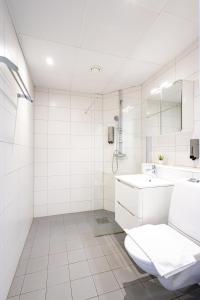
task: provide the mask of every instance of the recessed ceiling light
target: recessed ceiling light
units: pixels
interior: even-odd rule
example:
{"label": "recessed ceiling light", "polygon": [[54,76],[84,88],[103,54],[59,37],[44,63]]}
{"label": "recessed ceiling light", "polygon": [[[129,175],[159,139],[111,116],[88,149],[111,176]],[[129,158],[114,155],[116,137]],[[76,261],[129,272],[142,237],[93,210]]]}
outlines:
{"label": "recessed ceiling light", "polygon": [[54,62],[52,58],[53,57],[47,57],[46,59],[46,63],[51,66],[52,64],[53,66]]}
{"label": "recessed ceiling light", "polygon": [[101,66],[95,65],[91,67],[90,70],[92,73],[98,73],[102,71],[102,70]]}

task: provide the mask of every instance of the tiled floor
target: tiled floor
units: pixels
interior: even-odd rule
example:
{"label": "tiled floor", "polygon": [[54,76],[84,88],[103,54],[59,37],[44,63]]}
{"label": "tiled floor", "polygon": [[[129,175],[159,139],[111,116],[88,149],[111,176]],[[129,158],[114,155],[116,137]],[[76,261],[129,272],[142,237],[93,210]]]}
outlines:
{"label": "tiled floor", "polygon": [[128,256],[123,246],[124,234],[117,234],[100,237],[94,237],[93,231],[94,221],[94,217],[104,215],[103,211],[89,212],[56,216],[40,218],[34,220],[21,257],[10,291],[8,299],[17,300],[82,300],[86,299],[97,300],[139,300],[200,299],[200,289],[198,285],[184,291],[180,291],[173,293],[164,289],[155,278],[151,277],[139,270]]}

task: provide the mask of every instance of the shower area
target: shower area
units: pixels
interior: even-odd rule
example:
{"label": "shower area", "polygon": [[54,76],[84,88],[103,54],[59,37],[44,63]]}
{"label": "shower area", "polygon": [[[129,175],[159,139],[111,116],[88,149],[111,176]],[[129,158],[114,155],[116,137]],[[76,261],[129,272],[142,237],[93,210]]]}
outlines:
{"label": "shower area", "polygon": [[[117,92],[118,96],[118,99],[116,99],[116,104],[118,108],[118,112],[113,117],[112,123],[113,122],[112,126],[106,126],[108,127],[103,129],[105,133],[102,138],[103,145],[107,144],[111,147],[112,151],[111,158],[110,156],[111,162],[111,170],[114,181],[114,176],[118,173],[119,167],[119,161],[125,159],[126,155],[123,150],[123,95],[121,90]],[[119,233],[123,231],[119,225],[115,221],[115,215],[114,206],[112,210],[106,210],[104,206],[104,200],[103,198],[102,209],[95,209],[90,213],[88,213],[88,217],[90,218],[91,222],[91,228],[93,229],[93,233],[95,237],[111,234]],[[85,112],[87,114],[92,110],[95,105],[95,100],[91,104]],[[96,177],[100,170],[95,170]],[[104,116],[103,111],[103,105],[102,108],[102,121]],[[95,203],[93,207],[96,207]],[[95,153],[97,150],[95,148]],[[103,161],[102,165],[105,163]],[[102,176],[104,177],[102,172]]]}
{"label": "shower area", "polygon": [[121,228],[116,224],[114,214],[115,208],[114,181],[115,175],[135,173],[139,172],[141,159],[141,106],[140,91],[137,87],[104,95],[89,95],[73,93],[58,90],[36,89],[34,103],[34,216],[38,217],[69,214],[69,219],[75,213],[79,214],[80,219],[83,218],[83,227],[85,218],[89,221],[93,235],[98,236],[120,232]]}

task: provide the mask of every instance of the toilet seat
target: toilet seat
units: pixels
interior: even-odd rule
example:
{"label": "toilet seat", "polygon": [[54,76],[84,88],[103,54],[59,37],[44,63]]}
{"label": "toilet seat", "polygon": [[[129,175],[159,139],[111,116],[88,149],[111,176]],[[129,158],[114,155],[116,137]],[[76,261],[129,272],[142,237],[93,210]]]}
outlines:
{"label": "toilet seat", "polygon": [[132,239],[127,235],[124,242],[125,247],[127,251],[131,258],[135,261],[138,266],[146,272],[153,275],[157,276],[159,275],[153,264],[150,260],[146,255]]}
{"label": "toilet seat", "polygon": [[191,285],[195,283],[200,282],[200,262],[198,262],[194,265],[187,269],[167,279],[163,277],[160,277],[156,269],[153,264],[148,257],[131,238],[127,235],[124,242],[125,247],[127,251],[130,256],[141,269],[148,273],[153,275],[157,277],[160,282],[166,289],[170,290],[174,290],[182,288],[188,285]]}

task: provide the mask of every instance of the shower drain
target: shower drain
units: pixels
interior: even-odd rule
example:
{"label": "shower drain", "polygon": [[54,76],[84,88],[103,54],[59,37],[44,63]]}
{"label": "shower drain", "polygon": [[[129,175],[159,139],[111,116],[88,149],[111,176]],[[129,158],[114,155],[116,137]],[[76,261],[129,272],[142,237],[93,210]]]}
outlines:
{"label": "shower drain", "polygon": [[96,218],[96,222],[99,224],[104,224],[111,223],[107,217],[103,217],[101,218]]}

